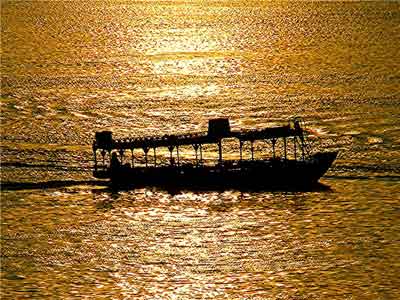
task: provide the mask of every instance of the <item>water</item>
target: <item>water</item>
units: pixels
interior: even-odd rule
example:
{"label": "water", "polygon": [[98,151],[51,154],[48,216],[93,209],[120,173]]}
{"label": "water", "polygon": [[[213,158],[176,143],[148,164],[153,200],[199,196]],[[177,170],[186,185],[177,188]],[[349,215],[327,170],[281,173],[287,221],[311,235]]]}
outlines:
{"label": "water", "polygon": [[[1,198],[1,293],[3,298],[93,298],[194,299],[397,299],[399,295],[399,209],[400,179],[399,30],[400,11],[398,2],[294,3],[244,1],[59,2],[1,1],[2,50],[1,61],[2,84],[1,93],[1,178],[3,183],[19,183],[19,190],[2,189]],[[234,130],[282,124],[292,115],[301,115],[317,136],[319,148],[342,150],[336,164],[321,181],[330,188],[308,192],[183,191],[173,194],[153,188],[114,192],[91,178],[91,143],[95,130],[111,129],[117,137],[173,133],[205,130],[209,117],[230,117]],[[182,152],[185,159],[194,159],[189,147]],[[42,183],[40,189],[27,189],[27,184]],[[228,154],[234,155],[237,150],[226,145]],[[263,155],[260,143],[255,155]],[[212,152],[205,158],[214,159]]]}

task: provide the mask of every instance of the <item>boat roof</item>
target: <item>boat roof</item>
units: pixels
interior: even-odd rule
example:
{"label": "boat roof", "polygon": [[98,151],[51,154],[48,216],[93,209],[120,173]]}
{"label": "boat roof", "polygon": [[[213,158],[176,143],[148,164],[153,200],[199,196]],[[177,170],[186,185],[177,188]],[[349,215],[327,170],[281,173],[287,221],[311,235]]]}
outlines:
{"label": "boat roof", "polygon": [[[93,149],[103,149],[107,150],[118,149],[140,149],[164,147],[172,147],[188,145],[199,146],[199,145],[217,143],[223,139],[228,138],[236,138],[241,142],[291,137],[303,135],[303,130],[299,127],[287,125],[260,129],[236,131],[231,131],[229,127],[229,121],[227,126],[226,121],[222,122],[213,122],[216,120],[210,120],[208,133],[204,132],[175,135],[171,135],[155,136],[130,138],[112,139],[112,133],[109,131],[105,131],[96,133],[96,139],[93,144]],[[210,126],[212,122],[222,124],[225,128],[214,130],[210,130]],[[219,120],[228,120],[226,119],[216,119]],[[103,136],[99,138],[98,136]]]}

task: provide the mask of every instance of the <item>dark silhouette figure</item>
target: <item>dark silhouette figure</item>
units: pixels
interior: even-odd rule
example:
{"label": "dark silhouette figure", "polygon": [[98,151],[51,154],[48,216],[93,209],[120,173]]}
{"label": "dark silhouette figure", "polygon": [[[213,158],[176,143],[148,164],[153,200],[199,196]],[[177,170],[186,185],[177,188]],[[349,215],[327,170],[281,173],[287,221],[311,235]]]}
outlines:
{"label": "dark silhouette figure", "polygon": [[119,169],[121,165],[120,161],[118,160],[117,153],[113,152],[115,153],[112,153],[110,165],[110,169],[113,170]]}

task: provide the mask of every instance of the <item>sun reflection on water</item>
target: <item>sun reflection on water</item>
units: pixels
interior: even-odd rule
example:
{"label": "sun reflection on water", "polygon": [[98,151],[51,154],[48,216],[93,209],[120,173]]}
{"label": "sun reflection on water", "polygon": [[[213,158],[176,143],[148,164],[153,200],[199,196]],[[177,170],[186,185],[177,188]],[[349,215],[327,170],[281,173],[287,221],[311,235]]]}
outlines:
{"label": "sun reflection on water", "polygon": [[[184,100],[193,97],[212,96],[216,95],[220,92],[220,88],[217,84],[213,83],[207,84],[196,84],[184,83],[175,85],[171,84],[165,85],[161,87],[155,87],[140,89],[144,92],[154,95],[155,98],[159,98],[163,99],[172,98],[180,100]],[[156,114],[163,115],[169,112],[164,109],[159,112],[151,111],[147,112],[150,114]],[[164,67],[160,66],[160,70]]]}
{"label": "sun reflection on water", "polygon": [[[236,53],[225,48],[230,38],[228,33],[223,31],[219,32],[210,31],[205,28],[191,28],[183,29],[176,28],[172,29],[164,29],[156,30],[142,37],[142,44],[146,45],[146,49],[143,49],[144,59],[149,62],[150,72],[157,76],[169,77],[173,80],[160,80],[165,83],[155,88],[151,88],[154,96],[158,94],[160,98],[184,98],[208,96],[213,96],[219,93],[221,88],[220,84],[210,81],[213,77],[230,76],[236,76],[242,74],[242,65],[240,53]],[[183,80],[178,76],[194,76],[197,78],[205,77],[199,82],[202,84],[194,84],[189,80]],[[158,93],[153,89],[159,89]]]}
{"label": "sun reflection on water", "polygon": [[153,61],[153,66],[155,74],[164,75],[185,75],[208,76],[234,75],[238,75],[241,73],[240,68],[240,64],[238,60],[233,59],[213,58],[206,57],[186,58],[181,59],[179,56],[175,59],[166,58],[168,59],[157,60]]}

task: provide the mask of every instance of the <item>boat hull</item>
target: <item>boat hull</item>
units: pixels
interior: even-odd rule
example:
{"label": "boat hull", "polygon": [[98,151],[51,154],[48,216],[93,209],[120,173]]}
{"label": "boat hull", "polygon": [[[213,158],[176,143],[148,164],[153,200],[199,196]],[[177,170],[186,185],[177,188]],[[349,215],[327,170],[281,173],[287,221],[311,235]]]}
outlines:
{"label": "boat hull", "polygon": [[307,187],[316,183],[322,177],[332,164],[337,155],[337,152],[328,152],[324,153],[318,153],[305,160],[267,160],[245,161],[239,162],[234,164],[227,162],[222,165],[210,166],[197,166],[193,165],[146,167],[126,168],[122,167],[115,170],[103,170],[94,172],[94,176],[98,178],[110,178],[112,185],[117,186],[141,187],[146,186],[159,186],[167,188],[250,188],[281,188],[286,189]]}

